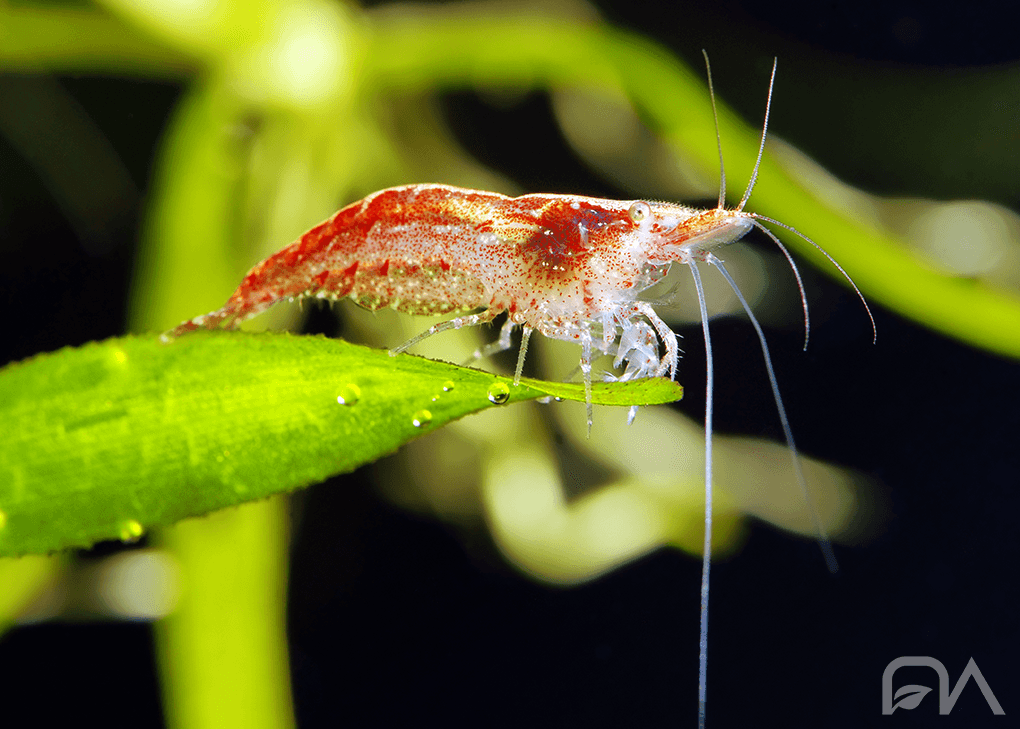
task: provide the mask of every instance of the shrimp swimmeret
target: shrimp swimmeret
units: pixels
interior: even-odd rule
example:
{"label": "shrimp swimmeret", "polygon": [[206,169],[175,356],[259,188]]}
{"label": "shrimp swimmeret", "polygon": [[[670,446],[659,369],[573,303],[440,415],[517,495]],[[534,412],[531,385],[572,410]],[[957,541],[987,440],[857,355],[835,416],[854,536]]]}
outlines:
{"label": "shrimp swimmeret", "polygon": [[[842,268],[815,243],[783,223],[744,210],[756,179],[767,133],[768,103],[757,162],[741,202],[733,209],[724,208],[725,176],[722,171],[718,206],[706,211],[667,202],[610,200],[570,195],[536,193],[513,198],[496,193],[435,184],[408,185],[379,191],[344,208],[288,246],[254,267],[222,308],[185,322],[163,336],[166,341],[196,329],[234,328],[282,300],[306,297],[350,299],[367,309],[391,308],[414,315],[457,314],[390,351],[394,355],[441,331],[488,323],[504,312],[508,316],[497,341],[481,350],[480,357],[510,348],[513,328],[523,329],[514,382],[521,376],[529,339],[534,330],[549,338],[576,341],[581,345],[580,367],[585,387],[588,428],[592,428],[591,365],[596,352],[614,356],[614,366],[624,368],[620,380],[676,374],[679,352],[676,336],[641,294],[663,278],[674,261],[689,267],[698,294],[707,358],[705,539],[702,584],[699,707],[701,725],[705,717],[708,595],[711,538],[713,365],[706,307],[698,261],[714,265],[732,286],[759,336],[779,413],[801,487],[808,495],[762,331],[729,273],[713,251],[734,242],[756,227],[765,232],[789,260],[799,284],[807,334],[807,302],[793,258],[763,221],[789,229],[816,247],[850,280]],[[836,564],[816,518],[816,531],[831,569]]]}

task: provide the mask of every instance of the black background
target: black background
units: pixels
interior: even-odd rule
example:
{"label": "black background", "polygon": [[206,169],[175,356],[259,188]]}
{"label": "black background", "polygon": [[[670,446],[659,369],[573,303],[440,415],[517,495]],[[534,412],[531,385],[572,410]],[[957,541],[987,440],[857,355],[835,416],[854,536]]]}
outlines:
{"label": "black background", "polygon": [[[937,717],[932,697],[914,711],[880,716],[880,680],[886,664],[901,655],[930,655],[944,662],[953,682],[973,655],[1008,715],[1020,713],[1016,574],[1020,413],[1020,367],[931,332],[874,305],[880,340],[872,347],[867,321],[851,294],[825,277],[807,274],[816,324],[807,354],[795,329],[770,332],[771,346],[798,444],[805,453],[863,471],[885,484],[891,515],[882,534],[865,546],[837,549],[842,571],[830,577],[814,545],[757,525],[741,554],[717,564],[713,573],[709,726],[998,726],[974,686],[967,688],[950,717]],[[501,563],[483,537],[466,540],[443,525],[404,513],[377,499],[362,473],[316,487],[301,495],[303,516],[294,547],[289,629],[297,713],[302,726],[390,726],[432,723],[450,726],[691,726],[696,716],[699,561],[665,549],[582,588],[553,589],[530,582]],[[922,179],[909,169],[883,175],[848,158],[823,128],[793,118],[803,107],[782,107],[783,68],[825,61],[935,71],[1020,61],[1020,46],[1005,4],[854,3],[768,4],[717,2],[700,6],[635,1],[599,4],[608,19],[655,37],[698,66],[702,47],[711,52],[719,95],[751,119],[759,118],[771,56],[781,57],[774,132],[803,147],[847,181],[878,193],[960,198],[974,195],[968,176]],[[180,89],[172,85],[92,78],[61,78],[60,83],[92,114],[130,170],[140,197],[98,237],[71,228],[30,165],[0,138],[0,288],[9,334],[0,340],[0,362],[123,333],[137,212],[145,197],[152,152]],[[56,624],[18,629],[0,640],[0,694],[7,717],[30,709],[38,726],[128,719],[133,726],[161,726],[149,628],[141,624]],[[449,120],[470,149],[530,190],[569,190],[612,197],[621,195],[578,163],[560,141],[545,96],[529,96],[510,109],[493,108],[471,94],[455,94],[444,102]],[[779,436],[753,333],[743,320],[715,320],[718,431]],[[682,410],[700,419],[703,351],[698,328],[685,329]],[[902,669],[895,682],[934,685],[930,671]],[[483,133],[501,141],[495,147],[474,142]],[[1018,199],[997,199],[1016,210]]]}

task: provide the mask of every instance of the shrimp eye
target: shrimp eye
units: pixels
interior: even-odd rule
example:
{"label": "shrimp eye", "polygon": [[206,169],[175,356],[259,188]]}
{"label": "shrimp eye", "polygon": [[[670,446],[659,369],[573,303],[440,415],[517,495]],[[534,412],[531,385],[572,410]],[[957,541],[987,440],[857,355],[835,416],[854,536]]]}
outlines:
{"label": "shrimp eye", "polygon": [[652,213],[650,205],[648,203],[641,201],[637,201],[632,204],[628,210],[628,214],[632,222],[636,224],[640,224],[649,218]]}

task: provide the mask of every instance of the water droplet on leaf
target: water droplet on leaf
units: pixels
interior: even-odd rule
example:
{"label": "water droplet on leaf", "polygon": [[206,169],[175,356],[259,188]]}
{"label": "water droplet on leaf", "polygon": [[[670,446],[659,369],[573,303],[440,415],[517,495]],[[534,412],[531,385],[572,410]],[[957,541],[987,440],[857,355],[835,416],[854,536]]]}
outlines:
{"label": "water droplet on leaf", "polygon": [[510,399],[510,390],[509,386],[502,382],[494,382],[488,389],[487,393],[489,401],[495,404],[505,404]]}
{"label": "water droplet on leaf", "polygon": [[448,392],[453,390],[455,386],[455,382],[447,380],[443,385],[442,388],[444,392]]}
{"label": "water droplet on leaf", "polygon": [[422,409],[418,411],[414,414],[412,422],[415,427],[420,428],[429,424],[432,420],[432,415],[430,411]]}
{"label": "water droplet on leaf", "polygon": [[342,405],[353,405],[357,403],[362,395],[359,387],[353,383],[345,385],[340,389],[340,393],[337,398],[337,402]]}
{"label": "water droplet on leaf", "polygon": [[132,519],[122,521],[118,525],[118,536],[121,541],[125,543],[133,543],[138,541],[144,533],[144,529],[142,525],[139,521]]}

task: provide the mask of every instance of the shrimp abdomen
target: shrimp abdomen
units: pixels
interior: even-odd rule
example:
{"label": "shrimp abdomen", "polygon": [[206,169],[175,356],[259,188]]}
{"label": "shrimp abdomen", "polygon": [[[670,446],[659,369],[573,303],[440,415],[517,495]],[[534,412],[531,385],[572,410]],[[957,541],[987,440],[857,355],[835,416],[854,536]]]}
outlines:
{"label": "shrimp abdomen", "polygon": [[337,300],[348,297],[366,309],[392,308],[408,314],[433,315],[461,312],[490,305],[491,299],[488,289],[464,260],[465,244],[459,238],[470,232],[470,243],[475,241],[474,224],[464,220],[457,210],[432,201],[428,224],[408,216],[408,206],[422,207],[422,185],[383,190],[339,211],[334,216],[306,232],[300,239],[253,267],[222,308],[185,322],[164,335],[165,340],[199,329],[233,328],[285,299],[313,297]]}

